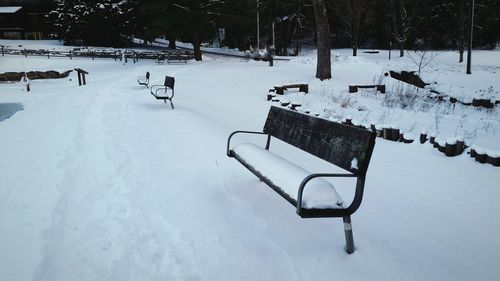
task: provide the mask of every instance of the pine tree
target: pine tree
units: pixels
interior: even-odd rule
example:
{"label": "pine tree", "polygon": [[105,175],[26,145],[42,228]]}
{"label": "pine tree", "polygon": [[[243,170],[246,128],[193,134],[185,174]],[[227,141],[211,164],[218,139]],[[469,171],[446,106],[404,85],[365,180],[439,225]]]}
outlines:
{"label": "pine tree", "polygon": [[49,14],[54,20],[54,24],[56,31],[60,38],[64,40],[66,44],[82,44],[104,46],[122,46],[130,42],[129,36],[133,34],[134,22],[134,1],[120,0],[92,0],[88,1],[72,0],[56,0],[56,9]]}
{"label": "pine tree", "polygon": [[221,0],[186,0],[182,1],[166,0],[142,0],[141,7],[145,14],[147,26],[160,34],[166,35],[171,42],[169,47],[173,47],[176,38],[193,44],[195,60],[202,60],[201,50],[200,48],[202,40],[214,38],[216,30],[215,19],[220,13],[221,8],[226,4]]}

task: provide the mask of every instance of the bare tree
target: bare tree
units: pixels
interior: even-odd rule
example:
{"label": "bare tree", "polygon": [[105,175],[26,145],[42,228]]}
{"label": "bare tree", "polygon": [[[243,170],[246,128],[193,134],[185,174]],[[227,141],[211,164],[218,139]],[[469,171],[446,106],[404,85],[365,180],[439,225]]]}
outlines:
{"label": "bare tree", "polygon": [[[392,33],[395,39],[399,46],[400,50],[400,57],[404,57],[404,51],[407,40],[410,33],[415,27],[416,20],[418,12],[418,5],[423,5],[425,1],[420,1],[396,0],[390,0],[390,6],[392,21]],[[410,4],[411,2],[413,6],[410,12],[409,9]]]}
{"label": "bare tree", "polygon": [[417,72],[419,77],[421,76],[421,71],[426,67],[437,57],[439,53],[433,51],[421,50],[415,50],[412,52],[407,52],[408,56],[413,63],[414,63],[417,68]]}
{"label": "bare tree", "polygon": [[361,32],[362,27],[365,22],[367,13],[376,1],[364,0],[339,0],[330,2],[334,10],[340,21],[343,28],[343,32],[349,37],[351,42],[351,46],[353,50],[353,56],[357,56],[357,50],[358,50]]}
{"label": "bare tree", "polygon": [[331,78],[331,59],[330,38],[328,17],[327,8],[325,4],[325,0],[312,0],[313,8],[315,16],[317,39],[317,65],[316,78],[322,80]]}

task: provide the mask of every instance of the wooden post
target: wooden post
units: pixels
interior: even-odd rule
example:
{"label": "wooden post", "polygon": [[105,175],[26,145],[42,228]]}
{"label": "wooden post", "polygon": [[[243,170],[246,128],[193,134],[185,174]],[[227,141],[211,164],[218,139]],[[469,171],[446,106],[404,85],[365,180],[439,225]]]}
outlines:
{"label": "wooden post", "polygon": [[27,59],[27,51],[25,47],[24,52],[25,52],[25,56]]}
{"label": "wooden post", "polygon": [[30,90],[30,81],[28,77],[27,76],[26,72],[24,72],[24,76],[21,79],[21,83],[25,85],[26,87],[27,92],[31,91]]}
{"label": "wooden post", "polygon": [[70,49],[69,53],[70,57],[70,60],[72,60],[72,51]]}
{"label": "wooden post", "polygon": [[82,86],[82,81],[84,86],[85,85],[86,85],[85,73],[86,74],[88,74],[89,73],[84,70],[79,68],[76,68],[75,71],[77,72],[78,78],[79,86]]}
{"label": "wooden post", "polygon": [[301,92],[308,93],[309,88],[308,85],[309,84],[303,84],[299,86],[299,91]]}
{"label": "wooden post", "polygon": [[282,87],[275,87],[276,93],[278,95],[284,95],[284,88]]}
{"label": "wooden post", "polygon": [[4,47],[2,44],[1,48],[2,58],[4,55]]}
{"label": "wooden post", "polygon": [[400,140],[400,130],[397,128],[392,128],[391,133],[391,139],[392,141],[396,141],[396,142]]}
{"label": "wooden post", "polygon": [[297,103],[292,103],[290,107],[291,110],[297,111],[297,107],[299,107],[302,105]]}
{"label": "wooden post", "polygon": [[420,136],[420,143],[423,144],[427,141],[427,134],[425,133],[421,133]]}
{"label": "wooden post", "polygon": [[445,148],[445,155],[448,157],[452,157],[457,155],[457,143],[451,144],[447,142],[446,141]]}
{"label": "wooden post", "polygon": [[79,86],[83,85],[82,84],[80,73],[77,69],[77,73]]}

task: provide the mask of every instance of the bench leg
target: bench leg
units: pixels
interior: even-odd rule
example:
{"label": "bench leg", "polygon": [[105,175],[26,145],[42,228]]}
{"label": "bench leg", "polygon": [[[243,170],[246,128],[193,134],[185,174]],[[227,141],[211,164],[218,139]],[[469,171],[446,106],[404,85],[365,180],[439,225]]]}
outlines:
{"label": "bench leg", "polygon": [[351,217],[349,216],[345,216],[347,217],[343,217],[345,234],[346,244],[346,251],[348,254],[352,254],[355,250],[353,237],[352,228]]}
{"label": "bench leg", "polygon": [[384,85],[379,85],[378,84],[377,89],[380,93],[385,94],[386,92],[386,86]]}

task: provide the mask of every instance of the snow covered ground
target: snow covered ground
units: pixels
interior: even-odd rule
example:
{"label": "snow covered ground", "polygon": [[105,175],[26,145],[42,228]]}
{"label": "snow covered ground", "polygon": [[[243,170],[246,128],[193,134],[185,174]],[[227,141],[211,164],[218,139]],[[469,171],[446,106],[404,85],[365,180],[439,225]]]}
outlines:
{"label": "snow covered ground", "polygon": [[[422,129],[434,130],[435,115],[442,115],[437,131],[449,135],[477,129],[475,137],[470,139],[498,150],[499,112],[463,108],[425,111],[382,107],[381,98],[368,91],[361,93],[344,108],[340,104],[350,83],[368,83],[385,71],[404,66],[408,61],[397,58],[388,63],[384,54],[348,57],[349,50],[339,50],[333,66],[333,79],[321,82],[314,78],[315,65],[313,52],[269,68],[267,63],[207,56],[202,61],[179,65],[158,65],[146,60],[125,65],[110,59],[76,59],[8,56],[0,57],[0,72],[31,70],[70,70],[78,67],[89,71],[86,86],[78,87],[75,72],[65,79],[32,81],[29,94],[16,83],[0,84],[0,104],[22,104],[23,109],[0,123],[0,280],[337,280],[497,280],[499,275],[500,231],[499,168],[475,162],[465,154],[449,159],[428,144],[404,144],[378,139],[368,173],[364,201],[352,219],[357,251],[350,256],[344,252],[343,225],[341,219],[300,219],[290,205],[236,162],[225,155],[226,138],[236,129],[261,130],[270,105],[265,99],[268,89],[275,85],[297,82],[310,83],[310,93],[305,96],[292,91],[286,96],[331,119],[351,116],[359,122],[398,123],[417,134]],[[427,80],[455,87],[466,87],[475,91],[490,85],[499,90],[500,52],[477,52],[472,77],[462,74],[463,65],[454,64],[455,53],[442,53],[423,76]],[[152,97],[147,89],[138,85],[135,78],[150,71],[153,84],[161,84],[165,75],[176,77],[175,110]],[[312,171],[329,172],[332,166],[274,140],[270,149]],[[342,198],[352,196],[351,181],[332,181]],[[461,132],[455,120],[467,114]],[[242,136],[238,141],[263,141]],[[489,120],[487,131],[483,125],[485,119]]]}

